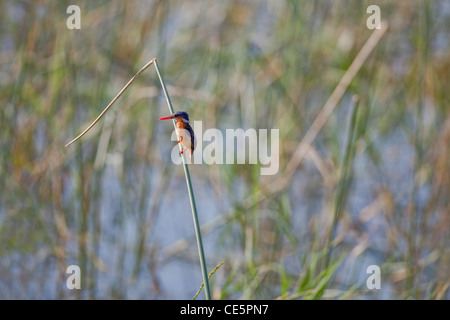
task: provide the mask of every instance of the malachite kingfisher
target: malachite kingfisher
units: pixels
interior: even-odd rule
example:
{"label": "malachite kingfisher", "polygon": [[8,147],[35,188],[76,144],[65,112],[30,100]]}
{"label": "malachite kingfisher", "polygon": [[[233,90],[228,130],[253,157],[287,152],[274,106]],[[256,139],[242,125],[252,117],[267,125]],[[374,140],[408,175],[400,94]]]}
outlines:
{"label": "malachite kingfisher", "polygon": [[177,143],[180,143],[186,148],[180,152],[180,156],[184,152],[189,149],[190,151],[190,155],[191,157],[195,147],[195,139],[194,132],[189,122],[189,117],[187,113],[182,111],[178,111],[171,115],[171,116],[159,118],[159,120],[163,120],[176,119],[176,128],[178,140]]}

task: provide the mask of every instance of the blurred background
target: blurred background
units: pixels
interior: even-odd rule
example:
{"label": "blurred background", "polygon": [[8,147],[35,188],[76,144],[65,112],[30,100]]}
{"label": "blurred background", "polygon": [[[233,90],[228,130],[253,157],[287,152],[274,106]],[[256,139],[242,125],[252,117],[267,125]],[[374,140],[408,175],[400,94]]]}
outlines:
{"label": "blurred background", "polygon": [[[275,176],[260,176],[260,165],[189,165],[201,224],[208,272],[224,261],[209,281],[213,299],[450,299],[450,138],[449,69],[450,1],[177,1],[0,1],[0,299],[192,299],[202,281],[183,167],[170,161],[172,124],[156,120],[169,113],[154,67],[147,68],[91,132],[67,149],[63,146],[83,130],[142,66],[156,57],[175,109],[189,112],[191,120],[202,121],[204,128],[280,129],[280,170]],[[304,158],[296,159],[295,152],[340,80],[372,33],[366,26],[368,5],[377,4],[389,27],[313,139]],[[81,290],[68,290],[66,267],[76,264],[81,268]],[[366,285],[368,266],[377,264],[381,271],[381,289],[370,290]],[[80,6],[82,29],[67,29],[68,5]]]}

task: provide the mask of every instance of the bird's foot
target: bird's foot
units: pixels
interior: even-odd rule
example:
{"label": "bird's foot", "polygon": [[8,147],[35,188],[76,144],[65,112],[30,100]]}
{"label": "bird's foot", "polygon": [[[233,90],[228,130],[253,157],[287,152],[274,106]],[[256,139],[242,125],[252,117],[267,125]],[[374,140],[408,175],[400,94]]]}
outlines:
{"label": "bird's foot", "polygon": [[186,148],[180,152],[180,156],[188,149]]}

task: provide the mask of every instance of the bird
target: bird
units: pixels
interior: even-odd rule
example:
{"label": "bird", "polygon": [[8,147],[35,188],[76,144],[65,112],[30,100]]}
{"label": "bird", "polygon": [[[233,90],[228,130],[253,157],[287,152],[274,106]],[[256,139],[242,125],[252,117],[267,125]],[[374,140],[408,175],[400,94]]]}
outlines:
{"label": "bird", "polygon": [[180,152],[181,156],[186,150],[190,149],[190,156],[192,157],[193,152],[196,144],[195,141],[195,137],[194,132],[189,122],[189,117],[187,113],[183,111],[178,111],[171,115],[166,117],[159,118],[158,120],[165,120],[176,119],[176,128],[178,140],[177,143],[181,143],[185,149]]}

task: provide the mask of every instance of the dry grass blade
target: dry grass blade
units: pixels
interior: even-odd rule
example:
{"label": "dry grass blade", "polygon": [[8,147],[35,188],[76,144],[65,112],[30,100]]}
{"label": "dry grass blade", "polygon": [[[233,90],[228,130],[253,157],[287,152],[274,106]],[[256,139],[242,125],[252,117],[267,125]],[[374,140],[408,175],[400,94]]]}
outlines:
{"label": "dry grass blade", "polygon": [[339,82],[332,94],[327,101],[300,143],[286,167],[285,173],[285,177],[291,177],[292,174],[301,162],[308,151],[311,144],[335,108],[350,84],[370,54],[374,49],[380,40],[386,32],[388,28],[388,24],[386,21],[382,21],[380,29],[376,29],[369,38],[353,61],[352,63]]}
{"label": "dry grass blade", "polygon": [[[223,262],[220,263],[210,272],[208,276],[208,281],[214,273],[225,263]],[[203,287],[204,287],[204,283],[202,283],[199,289],[196,294],[193,298],[194,301],[200,293]]]}
{"label": "dry grass blade", "polygon": [[116,96],[100,114],[86,129],[75,138],[65,145],[65,147],[67,147],[79,139],[91,129],[103,116],[109,109],[118,99],[138,76],[152,64],[156,61],[153,59],[149,62],[135,74]]}

